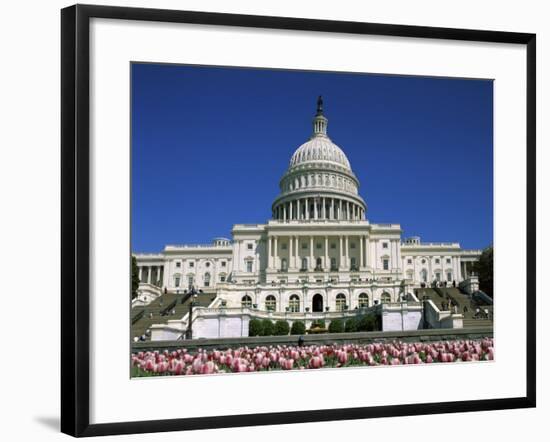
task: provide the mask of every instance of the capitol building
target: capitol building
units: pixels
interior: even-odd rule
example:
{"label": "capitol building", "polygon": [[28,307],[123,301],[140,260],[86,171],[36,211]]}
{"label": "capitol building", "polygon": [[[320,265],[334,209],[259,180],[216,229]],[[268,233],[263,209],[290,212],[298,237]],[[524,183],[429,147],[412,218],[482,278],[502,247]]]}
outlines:
{"label": "capitol building", "polygon": [[[132,307],[146,306],[162,296],[183,294],[191,285],[209,295],[208,301],[193,312],[193,337],[247,336],[247,321],[254,317],[263,318],[312,321],[316,318],[330,319],[336,315],[350,315],[359,309],[378,308],[387,316],[383,330],[421,328],[426,309],[415,294],[415,289],[426,287],[461,287],[470,292],[476,290],[477,280],[470,270],[482,250],[465,250],[456,242],[425,243],[418,237],[403,238],[400,224],[375,223],[368,219],[367,202],[359,195],[360,184],[345,153],[328,135],[328,120],[323,111],[323,102],[319,96],[310,138],[296,149],[279,183],[280,192],[271,205],[272,218],[263,224],[234,224],[230,238],[215,238],[211,244],[166,245],[163,251],[157,254],[135,254],[141,283]],[[153,339],[180,339],[188,327],[189,313],[185,311],[160,324],[152,324]],[[445,311],[434,301],[431,316],[432,326],[460,327],[461,312]]]}

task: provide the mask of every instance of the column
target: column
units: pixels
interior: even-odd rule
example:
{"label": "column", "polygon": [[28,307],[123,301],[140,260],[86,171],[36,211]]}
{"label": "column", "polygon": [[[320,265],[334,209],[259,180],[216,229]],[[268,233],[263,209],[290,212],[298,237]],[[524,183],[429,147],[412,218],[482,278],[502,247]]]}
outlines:
{"label": "column", "polygon": [[308,198],[305,198],[305,214],[306,220],[309,220],[309,203]]}
{"label": "column", "polygon": [[273,253],[274,267],[277,269],[279,269],[278,257],[278,237],[276,236],[274,236],[274,255]]}
{"label": "column", "polygon": [[325,268],[326,270],[330,270],[330,266],[328,254],[328,236],[325,236]]}
{"label": "column", "polygon": [[270,269],[273,267],[272,256],[272,237],[270,236],[268,236],[268,241],[267,239],[268,247],[268,269]]}
{"label": "column", "polygon": [[313,198],[314,210],[314,219],[317,220],[318,218],[318,211],[316,198]]}
{"label": "column", "polygon": [[345,242],[345,268],[348,269],[349,269],[350,266],[349,261],[349,237],[347,234],[344,238]]}
{"label": "column", "polygon": [[147,279],[147,283],[150,284],[151,284],[151,279],[152,267],[150,266],[148,266]]}
{"label": "column", "polygon": [[315,265],[314,260],[313,245],[314,247],[314,239],[312,235],[310,238],[310,262],[309,267],[310,269],[314,269]]}
{"label": "column", "polygon": [[331,210],[330,217],[333,221],[335,218],[335,213],[334,211],[335,207],[334,202],[334,198],[331,198]]}
{"label": "column", "polygon": [[344,219],[342,217],[343,210],[342,209],[342,200],[339,200],[339,215],[338,219],[340,220]]}
{"label": "column", "polygon": [[363,254],[364,250],[363,245],[364,247],[364,237],[362,236],[361,235],[359,239],[360,247],[360,268],[361,270],[364,266],[364,256]]}
{"label": "column", "polygon": [[298,247],[299,238],[296,236],[294,236],[294,242],[293,240],[294,248],[293,252],[294,258],[294,263],[295,268],[299,268],[299,264]]}
{"label": "column", "polygon": [[370,246],[367,235],[366,237],[365,235],[365,267],[371,266],[370,250]]}
{"label": "column", "polygon": [[140,282],[142,282],[143,274],[142,276],[143,270],[143,266],[139,266],[139,278]]}
{"label": "column", "polygon": [[[347,220],[351,220],[350,206],[350,202],[348,200],[347,205]],[[346,256],[347,254],[347,248],[346,250]]]}
{"label": "column", "polygon": [[339,236],[339,260],[338,264],[339,270],[343,268],[343,259],[344,261],[343,254],[343,237],[341,236]]}
{"label": "column", "polygon": [[289,243],[288,247],[289,253],[289,268],[293,268],[295,267],[295,263],[293,251],[294,238],[291,235],[289,238]]}

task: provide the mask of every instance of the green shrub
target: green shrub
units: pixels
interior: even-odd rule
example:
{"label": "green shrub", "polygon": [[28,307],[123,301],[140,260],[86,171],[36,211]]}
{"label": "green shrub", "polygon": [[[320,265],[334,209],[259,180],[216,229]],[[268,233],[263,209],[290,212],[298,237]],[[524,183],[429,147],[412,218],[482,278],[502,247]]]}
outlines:
{"label": "green shrub", "polygon": [[258,319],[251,319],[249,322],[249,336],[259,336],[263,335],[263,328],[262,323],[263,322]]}
{"label": "green shrub", "polygon": [[274,324],[271,320],[267,319],[263,319],[261,325],[262,323],[262,336],[270,336],[274,335],[274,333],[275,329]]}
{"label": "green shrub", "polygon": [[274,335],[279,336],[284,336],[289,334],[290,328],[290,327],[287,321],[281,320],[277,320],[274,326]]}
{"label": "green shrub", "polygon": [[328,329],[330,334],[331,333],[340,333],[344,332],[344,325],[341,319],[336,319],[332,321],[331,321]]}
{"label": "green shrub", "polygon": [[306,330],[304,322],[300,321],[294,321],[291,328],[291,334],[294,335],[301,335],[305,334]]}
{"label": "green shrub", "polygon": [[377,317],[375,315],[369,314],[364,316],[358,321],[358,325],[357,330],[360,331],[376,331],[379,329]]}
{"label": "green shrub", "polygon": [[358,320],[355,318],[349,318],[345,323],[345,332],[357,332],[358,330]]}

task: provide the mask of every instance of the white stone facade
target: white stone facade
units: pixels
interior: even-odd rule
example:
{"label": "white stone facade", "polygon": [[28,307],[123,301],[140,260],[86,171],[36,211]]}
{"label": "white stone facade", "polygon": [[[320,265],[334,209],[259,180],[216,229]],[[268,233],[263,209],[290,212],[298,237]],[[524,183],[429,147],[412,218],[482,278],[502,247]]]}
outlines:
{"label": "white stone facade", "polygon": [[198,288],[216,291],[216,302],[223,300],[228,308],[252,307],[256,310],[280,312],[334,312],[399,301],[416,287],[436,281],[457,286],[469,275],[472,263],[481,254],[481,250],[463,250],[458,243],[422,243],[418,237],[403,240],[401,225],[372,223],[366,219],[367,205],[359,194],[359,183],[345,154],[327,135],[328,120],[323,114],[321,100],[313,121],[313,135],[293,154],[289,167],[280,182],[280,194],[272,204],[272,219],[264,224],[234,224],[231,239],[217,238],[209,245],[167,245],[160,254],[136,254],[142,282],[152,284],[171,292],[182,291],[192,284]]}

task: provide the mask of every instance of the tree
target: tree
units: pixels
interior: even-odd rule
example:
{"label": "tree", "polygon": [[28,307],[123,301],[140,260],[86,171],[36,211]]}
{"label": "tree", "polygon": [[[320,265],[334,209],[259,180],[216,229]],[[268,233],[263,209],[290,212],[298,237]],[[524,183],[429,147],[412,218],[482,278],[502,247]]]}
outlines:
{"label": "tree", "polygon": [[137,290],[139,286],[140,281],[139,276],[139,270],[137,265],[137,261],[135,256],[131,256],[131,284],[132,282],[131,291],[131,298],[132,300],[137,297]]}
{"label": "tree", "polygon": [[345,332],[357,332],[358,330],[358,320],[355,318],[350,318],[346,320],[345,325]]}
{"label": "tree", "polygon": [[368,314],[361,317],[358,323],[358,331],[374,331],[378,330],[377,320],[374,314]]}
{"label": "tree", "polygon": [[279,336],[284,336],[289,334],[290,328],[290,327],[287,321],[281,320],[279,320],[275,322],[274,331],[274,335]]}
{"label": "tree", "polygon": [[274,334],[274,330],[275,330],[274,324],[271,320],[267,319],[263,319],[261,324],[262,328],[262,336],[271,336]]}
{"label": "tree", "polygon": [[262,322],[258,319],[251,319],[249,322],[249,336],[261,336],[263,333],[263,329]]}
{"label": "tree", "polygon": [[473,270],[477,273],[479,279],[480,289],[493,299],[493,246],[490,246],[484,249],[478,260],[474,262],[473,266]]}
{"label": "tree", "polygon": [[301,335],[305,334],[306,330],[304,322],[300,321],[294,321],[291,328],[291,334],[294,335]]}
{"label": "tree", "polygon": [[328,330],[329,330],[329,333],[340,333],[344,332],[344,325],[343,321],[339,319],[335,319],[330,322]]}

